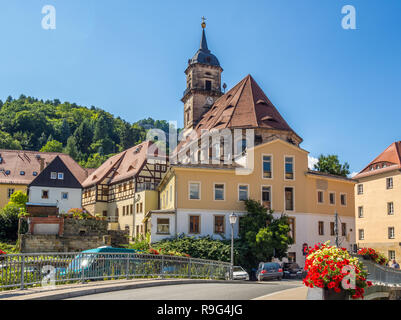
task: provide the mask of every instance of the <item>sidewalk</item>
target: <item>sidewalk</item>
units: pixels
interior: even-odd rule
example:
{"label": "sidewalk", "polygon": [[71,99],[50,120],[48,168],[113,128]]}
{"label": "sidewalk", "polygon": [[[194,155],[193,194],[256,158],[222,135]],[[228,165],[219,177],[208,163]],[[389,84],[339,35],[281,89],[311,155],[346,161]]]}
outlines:
{"label": "sidewalk", "polygon": [[293,288],[266,295],[264,296],[253,299],[254,300],[305,300],[307,299],[307,295],[308,289],[305,285],[301,287]]}
{"label": "sidewalk", "polygon": [[31,288],[24,290],[16,290],[0,292],[0,300],[59,300],[100,293],[148,287],[183,284],[206,283],[218,283],[222,282],[227,283],[231,281],[184,279],[136,279],[132,280],[113,280],[102,282],[95,282],[82,284],[66,285],[61,285],[54,288],[44,287]]}

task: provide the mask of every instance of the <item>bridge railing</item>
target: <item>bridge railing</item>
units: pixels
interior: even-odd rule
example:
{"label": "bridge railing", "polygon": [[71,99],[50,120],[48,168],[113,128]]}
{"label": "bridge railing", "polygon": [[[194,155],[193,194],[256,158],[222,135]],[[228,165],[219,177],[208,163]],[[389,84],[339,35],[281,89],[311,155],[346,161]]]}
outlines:
{"label": "bridge railing", "polygon": [[161,255],[114,253],[39,253],[32,254],[4,255],[0,261],[0,290],[23,289],[30,287],[66,284],[79,283],[97,280],[110,280],[140,278],[188,278],[211,279],[226,279],[230,270],[230,264],[218,261]]}
{"label": "bridge railing", "polygon": [[357,256],[363,263],[368,274],[367,279],[375,283],[378,283],[386,285],[401,285],[401,270],[388,267],[380,265],[376,263],[371,260],[366,259],[361,256]]}

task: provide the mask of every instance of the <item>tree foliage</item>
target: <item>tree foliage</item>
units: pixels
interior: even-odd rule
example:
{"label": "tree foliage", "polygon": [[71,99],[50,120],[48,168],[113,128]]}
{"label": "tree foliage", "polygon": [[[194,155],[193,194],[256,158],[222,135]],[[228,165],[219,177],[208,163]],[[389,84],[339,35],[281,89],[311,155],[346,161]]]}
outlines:
{"label": "tree foliage", "polygon": [[335,175],[343,176],[345,177],[350,174],[349,168],[349,164],[346,162],[342,165],[339,160],[337,155],[329,155],[325,156],[323,155],[324,154],[320,155],[318,159],[318,163],[314,165],[314,169],[320,172],[327,173]]}
{"label": "tree foliage", "polygon": [[111,155],[129,148],[144,141],[148,130],[154,128],[160,129],[168,133],[169,123],[163,120],[154,120],[150,118],[131,124],[99,108],[94,107],[88,108],[67,102],[62,103],[57,99],[44,101],[22,95],[17,99],[13,99],[10,95],[5,102],[0,102],[0,148],[6,149],[50,151],[55,152],[64,152],[68,154],[78,162],[91,166],[95,163],[99,165],[97,153],[105,160]]}

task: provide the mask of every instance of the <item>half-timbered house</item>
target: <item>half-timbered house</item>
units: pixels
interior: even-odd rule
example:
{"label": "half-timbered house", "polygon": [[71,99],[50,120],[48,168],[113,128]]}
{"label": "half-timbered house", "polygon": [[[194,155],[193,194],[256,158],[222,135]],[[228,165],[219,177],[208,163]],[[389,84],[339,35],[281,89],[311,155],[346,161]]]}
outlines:
{"label": "half-timbered house", "polygon": [[84,190],[82,200],[83,207],[89,212],[94,215],[99,215],[107,217],[110,222],[112,227],[129,231],[130,236],[135,236],[144,233],[143,219],[146,212],[153,209],[157,209],[158,203],[158,194],[156,190],[157,187],[167,169],[167,160],[165,156],[154,143],[147,141],[122,152],[110,158],[89,176],[83,183]]}

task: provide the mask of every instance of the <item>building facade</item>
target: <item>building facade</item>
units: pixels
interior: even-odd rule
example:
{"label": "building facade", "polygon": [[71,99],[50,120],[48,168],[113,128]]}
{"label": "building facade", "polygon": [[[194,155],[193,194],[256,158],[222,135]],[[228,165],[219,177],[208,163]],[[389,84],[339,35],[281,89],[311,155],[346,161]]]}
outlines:
{"label": "building facade", "polygon": [[366,166],[355,178],[358,182],[355,187],[355,197],[356,231],[357,243],[359,247],[371,247],[387,256],[390,259],[395,259],[399,260],[401,257],[401,218],[400,214],[401,202],[401,142],[395,142],[389,146],[386,150]]}
{"label": "building facade", "polygon": [[28,188],[29,202],[27,205],[30,207],[52,206],[57,207],[60,214],[66,214],[70,209],[82,207],[82,183],[88,176],[87,170],[83,168],[71,158],[66,155],[58,155],[52,160],[34,180],[30,183]]}
{"label": "building facade", "polygon": [[69,158],[69,161],[75,161],[67,155],[64,155],[60,153],[13,150],[6,150],[2,149],[0,152],[0,207],[4,207],[9,201],[12,194],[17,191],[28,192],[28,187],[31,182],[58,156]]}
{"label": "building facade", "polygon": [[[308,152],[282,139],[278,139],[256,146],[253,151],[254,164],[253,171],[246,175],[238,175],[236,171],[238,167],[221,165],[213,166],[183,164],[171,165],[159,187],[160,195],[160,209],[151,211],[147,215],[152,242],[182,234],[196,237],[209,235],[217,239],[229,239],[231,235],[231,227],[229,223],[229,215],[234,212],[239,216],[246,214],[244,199],[252,199],[258,201],[269,209],[273,209],[276,215],[286,214],[290,217],[291,227],[291,235],[296,242],[289,248],[289,259],[304,264],[303,244],[312,245],[329,240],[335,244],[335,212],[339,215],[339,240],[342,247],[351,248],[355,243],[354,232],[355,228],[354,205],[354,180],[308,170]],[[234,236],[238,236],[238,223],[234,229]]]}
{"label": "building facade", "polygon": [[83,207],[93,215],[107,216],[112,228],[129,231],[131,237],[145,233],[145,227],[143,222],[145,210],[157,209],[158,205],[158,198],[156,188],[162,178],[162,174],[166,172],[167,168],[167,160],[156,145],[151,142],[144,142],[110,158],[91,174],[83,183],[84,190],[82,199]]}

